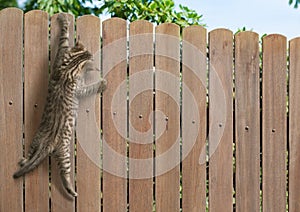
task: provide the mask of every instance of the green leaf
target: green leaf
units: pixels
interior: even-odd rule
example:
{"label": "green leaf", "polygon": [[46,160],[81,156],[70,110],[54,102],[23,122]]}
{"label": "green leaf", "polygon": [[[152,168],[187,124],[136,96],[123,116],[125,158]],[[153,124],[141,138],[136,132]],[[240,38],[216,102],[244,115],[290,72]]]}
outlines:
{"label": "green leaf", "polygon": [[115,2],[113,6],[116,7],[121,7],[123,5],[119,2]]}

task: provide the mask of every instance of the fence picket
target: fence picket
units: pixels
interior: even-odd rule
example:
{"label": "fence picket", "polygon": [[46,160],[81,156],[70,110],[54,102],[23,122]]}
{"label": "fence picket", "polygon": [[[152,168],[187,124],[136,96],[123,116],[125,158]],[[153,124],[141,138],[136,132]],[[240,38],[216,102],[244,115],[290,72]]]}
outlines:
{"label": "fence picket", "polygon": [[209,122],[210,126],[209,135],[209,207],[210,211],[233,211],[233,151],[233,122],[232,118],[233,114],[232,110],[233,108],[232,98],[233,92],[233,81],[232,77],[233,73],[233,36],[231,31],[223,29],[218,29],[209,33],[209,114]]}
{"label": "fence picket", "polygon": [[[65,190],[64,191],[61,182],[60,175],[55,158],[52,157],[51,160],[51,211],[56,212],[68,212],[75,211],[75,203],[74,198],[68,196]],[[59,41],[59,33],[60,35],[59,25],[57,21],[57,13],[51,17],[51,24],[50,22],[51,29],[50,33],[51,47],[50,46],[51,52],[51,59],[50,57],[51,65],[52,69],[54,60],[56,54]],[[69,27],[70,28],[69,37],[70,46],[74,46],[74,17],[71,15],[69,15],[70,24]],[[74,159],[71,160],[72,165],[71,167],[72,171],[71,178],[74,179],[74,172],[75,170],[74,163]],[[74,158],[74,142],[71,142],[71,158]],[[73,186],[75,186],[74,180],[72,182]]]}
{"label": "fence picket", "polygon": [[[125,20],[117,18],[113,18],[103,22],[102,26],[103,36],[103,72],[109,86],[103,95],[103,119],[105,122],[103,125],[103,203],[103,211],[126,211],[127,207],[127,145],[126,141],[127,133],[127,85],[126,81],[127,73],[127,25]],[[123,87],[119,90],[116,89],[123,83]],[[115,123],[120,123],[120,125],[116,127]],[[119,104],[114,104],[114,99]],[[117,153],[120,157],[114,157]]]}
{"label": "fence picket", "polygon": [[260,89],[259,50],[259,42],[258,34],[251,32],[241,32],[235,36],[235,115],[236,149],[236,210],[245,212],[249,211],[260,211],[260,128]]}
{"label": "fence picket", "polygon": [[[180,68],[180,42],[179,38],[180,34],[180,28],[174,24],[166,23],[156,27],[156,33],[155,37],[156,41],[155,50],[155,91],[155,111],[161,111],[164,115],[155,114],[156,130],[155,128],[156,139],[155,144],[156,148],[155,157],[155,171],[156,175],[155,184],[156,211],[172,212],[179,211],[180,205],[179,195],[180,187],[180,169],[179,165],[180,159],[180,148],[179,144],[180,132],[180,108],[179,104],[180,86],[180,78],[179,74]],[[159,138],[161,127],[165,127],[163,133]]]}
{"label": "fence picket", "polygon": [[262,79],[263,83],[262,88],[262,134],[263,144],[262,159],[263,165],[262,169],[263,191],[263,211],[286,211],[286,144],[287,134],[286,127],[286,106],[287,94],[286,85],[287,77],[286,72],[287,68],[286,53],[287,45],[285,37],[280,35],[269,35],[263,38],[263,74]]}
{"label": "fence picket", "polygon": [[[207,74],[206,49],[207,49],[206,38],[206,31],[203,27],[197,26],[194,26],[183,29],[182,62],[182,116],[182,182],[182,210],[185,212],[189,212],[193,211],[197,212],[206,210],[206,126],[206,109],[207,105],[206,100]],[[193,105],[193,97],[197,104]]]}
{"label": "fence picket", "polygon": [[21,10],[13,8],[0,10],[0,50],[1,54],[0,65],[0,146],[1,144],[0,153],[1,168],[0,181],[0,211],[14,211],[18,212],[23,210],[23,179],[21,178],[14,180],[12,176],[15,171],[19,168],[17,163],[22,158],[23,118],[23,86],[22,82],[23,48],[23,13]]}
{"label": "fence picket", "polygon": [[299,141],[300,139],[300,112],[299,108],[300,102],[300,66],[300,38],[297,38],[290,41],[289,46],[290,46],[289,51],[290,51],[289,55],[290,59],[289,66],[290,71],[289,82],[289,178],[288,176],[289,182],[289,212],[295,212],[300,211],[300,181],[299,183],[300,175],[300,169],[299,171],[300,163],[300,151],[299,153],[300,145]]}
{"label": "fence picket", "polygon": [[[95,98],[94,94],[93,96],[87,97],[81,99],[78,113],[77,130],[77,171],[76,178],[77,192],[81,194],[77,198],[77,211],[101,211],[101,199],[100,192],[101,184],[100,177],[101,179],[100,166],[100,152],[101,152],[99,139],[100,137],[100,127],[94,126],[97,124],[100,126],[100,99],[98,94]],[[83,16],[77,19],[77,40],[83,43],[86,48],[94,55],[94,60],[98,68],[100,68],[100,20],[98,17],[87,15],[88,16]],[[91,73],[86,78],[86,84],[90,84],[98,80],[101,74],[100,73]],[[90,79],[94,76],[97,79]]]}
{"label": "fence picket", "polygon": [[[49,58],[48,43],[49,45],[48,37],[49,33],[48,18],[48,14],[39,10],[35,11],[32,11],[25,14],[24,23],[24,107],[25,115],[24,119],[25,147],[25,154],[27,154],[29,147],[41,121],[42,115],[46,101],[49,70]],[[25,211],[48,211],[49,207],[49,161],[47,157],[33,172],[26,174],[25,181]]]}
{"label": "fence picket", "polygon": [[[129,61],[129,104],[130,108],[129,113],[129,123],[131,127],[129,129],[129,159],[148,159],[149,161],[146,166],[136,166],[136,163],[129,161],[129,210],[133,212],[145,211],[152,212],[153,208],[153,123],[153,101],[153,67],[154,63],[153,52],[153,24],[147,21],[137,21],[130,24],[129,33],[129,52],[130,56]],[[142,173],[146,178],[139,177]],[[139,88],[145,88],[148,90],[139,90]]]}

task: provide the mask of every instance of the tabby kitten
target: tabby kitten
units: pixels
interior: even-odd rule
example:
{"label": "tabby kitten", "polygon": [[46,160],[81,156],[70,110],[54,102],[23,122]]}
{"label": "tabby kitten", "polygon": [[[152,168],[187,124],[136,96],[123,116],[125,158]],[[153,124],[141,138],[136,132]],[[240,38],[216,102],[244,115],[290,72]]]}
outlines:
{"label": "tabby kitten", "polygon": [[106,87],[106,81],[103,79],[94,84],[85,86],[83,83],[83,76],[87,71],[98,70],[94,65],[92,55],[89,51],[87,51],[81,43],[77,42],[75,46],[71,48],[69,46],[69,21],[66,14],[60,13],[57,19],[59,22],[61,30],[58,49],[49,82],[47,99],[41,122],[30,146],[27,157],[19,161],[20,169],[12,177],[17,178],[29,172],[39,165],[48,155],[52,154],[57,160],[63,186],[70,195],[77,196],[77,194],[72,186],[70,174],[71,170],[70,149],[70,144],[74,128],[77,111],[79,102],[79,98],[104,91]]}

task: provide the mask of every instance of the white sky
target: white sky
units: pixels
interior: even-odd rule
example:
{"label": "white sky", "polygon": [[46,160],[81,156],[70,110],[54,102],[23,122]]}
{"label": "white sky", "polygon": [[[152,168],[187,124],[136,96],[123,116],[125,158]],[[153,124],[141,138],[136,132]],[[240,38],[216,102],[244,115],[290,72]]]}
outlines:
{"label": "white sky", "polygon": [[287,0],[215,0],[175,0],[176,5],[183,4],[195,10],[200,14],[203,14],[203,19],[206,24],[209,31],[220,27],[229,29],[236,33],[238,28],[246,27],[246,29],[251,29],[261,35],[265,33],[269,34],[273,33],[277,33],[285,35],[290,39],[300,36],[300,7],[296,9],[289,5]]}
{"label": "white sky", "polygon": [[[238,28],[246,27],[246,29],[255,31],[261,35],[266,34],[277,33],[285,35],[289,39],[291,39],[300,36],[300,7],[296,9],[289,5],[287,0],[174,0],[176,6],[182,4],[196,10],[199,14],[203,14],[203,22],[207,25],[207,29],[210,31],[217,28],[226,28],[236,32]],[[104,20],[108,16],[101,16]],[[23,0],[19,0],[20,3],[25,1]]]}

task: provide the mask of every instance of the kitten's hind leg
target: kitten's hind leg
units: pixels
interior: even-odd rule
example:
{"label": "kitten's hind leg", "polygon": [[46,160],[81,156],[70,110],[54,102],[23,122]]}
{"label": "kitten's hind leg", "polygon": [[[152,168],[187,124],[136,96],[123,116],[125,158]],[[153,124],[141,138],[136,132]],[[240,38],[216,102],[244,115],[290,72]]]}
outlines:
{"label": "kitten's hind leg", "polygon": [[60,143],[60,146],[57,147],[54,153],[54,155],[57,161],[59,170],[60,170],[60,175],[63,186],[68,193],[69,194],[75,197],[77,194],[71,183],[71,179],[70,175],[71,171],[71,161],[70,146],[70,142],[71,134],[67,135],[69,136],[65,136]]}
{"label": "kitten's hind leg", "polygon": [[67,192],[71,195],[75,197],[77,196],[77,194],[74,189],[71,183],[71,180],[70,173],[66,174],[64,173],[63,175],[61,172],[60,176],[61,176],[62,183]]}

